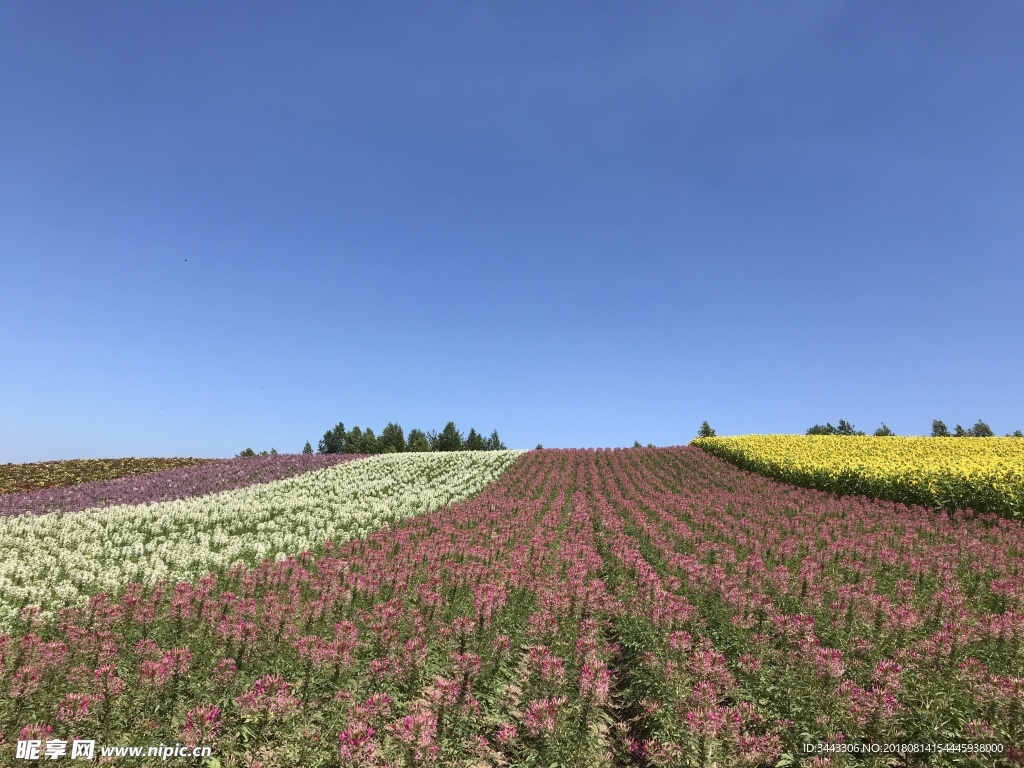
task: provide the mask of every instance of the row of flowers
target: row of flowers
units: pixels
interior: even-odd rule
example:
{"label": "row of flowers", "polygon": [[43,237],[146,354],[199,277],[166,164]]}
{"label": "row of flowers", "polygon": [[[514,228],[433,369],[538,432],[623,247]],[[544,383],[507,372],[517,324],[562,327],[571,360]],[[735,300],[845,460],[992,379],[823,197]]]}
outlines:
{"label": "row of flowers", "polygon": [[[319,454],[283,454],[244,458],[202,460],[184,459],[135,459],[56,462],[32,465],[13,465],[12,469],[38,477],[37,483],[45,487],[20,493],[0,494],[0,517],[43,514],[55,512],[73,512],[116,505],[152,503],[201,496],[279,480],[363,457],[355,455]],[[84,465],[80,471],[68,471],[66,466]],[[34,473],[23,468],[34,468]]]}
{"label": "row of flowers", "polygon": [[735,437],[708,437],[695,439],[692,444],[739,467],[788,483],[839,494],[853,494],[944,509],[948,511],[970,508],[977,512],[1024,520],[1024,442],[1016,438],[959,439],[955,438],[835,436],[827,435],[748,435]]}
{"label": "row of flowers", "polygon": [[516,461],[517,451],[434,454],[404,454],[344,463],[280,480],[204,496],[151,504],[119,505],[73,513],[14,517],[0,520],[0,550],[6,554],[0,564],[0,623],[9,622],[22,606],[35,603],[47,610],[74,603],[100,590],[116,590],[133,581],[144,583],[197,578],[207,572],[239,562],[255,563],[264,558],[281,558],[313,548],[329,540],[340,541],[461,500],[479,491]]}
{"label": "row of flowers", "polygon": [[[1016,746],[1024,736],[1024,687],[1019,660],[1024,650],[1024,527],[1013,521],[987,521],[861,498],[839,499],[747,474],[694,448],[617,451],[531,451],[473,498],[310,553],[220,570],[194,582],[139,584],[62,611],[53,621],[26,607],[0,645],[0,721],[5,741],[77,734],[126,743],[182,742],[212,746],[224,768],[239,766],[567,766],[856,765],[852,755],[804,756],[800,745],[871,740],[927,743],[982,741]],[[933,764],[998,765],[1006,756],[953,754]]]}

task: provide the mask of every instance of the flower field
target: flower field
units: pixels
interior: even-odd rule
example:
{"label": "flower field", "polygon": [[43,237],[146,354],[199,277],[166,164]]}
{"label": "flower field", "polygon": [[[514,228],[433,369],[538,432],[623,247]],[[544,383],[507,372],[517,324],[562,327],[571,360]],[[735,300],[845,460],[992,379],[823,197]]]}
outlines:
{"label": "flower field", "polygon": [[[72,512],[124,504],[139,504],[190,498],[279,480],[363,457],[355,454],[333,455],[282,454],[246,458],[203,460],[199,463],[181,465],[139,474],[124,473],[130,467],[111,466],[105,461],[90,461],[80,477],[103,476],[103,479],[87,480],[61,485],[60,480],[80,476],[67,474],[65,467],[70,461],[19,466],[48,467],[58,476],[41,475],[37,480],[41,488],[21,493],[0,494],[0,517],[57,512]],[[188,460],[117,460],[146,462],[141,466],[161,467],[164,462],[183,462]]]}
{"label": "flower field", "polygon": [[505,452],[391,455],[363,461],[346,462],[272,482],[202,496],[155,503],[123,504],[65,514],[60,512],[0,518],[0,549],[5,555],[0,564],[0,626],[10,621],[25,604],[36,604],[46,611],[79,601],[99,590],[115,590],[134,580],[146,584],[161,580],[179,581],[238,563],[255,563],[266,557],[282,559],[332,540],[341,541],[418,513],[433,510],[479,491],[517,457],[517,452]]}
{"label": "flower field", "polygon": [[[141,550],[121,549],[121,560],[161,553],[186,525],[203,526],[212,543],[228,508],[243,527],[229,538],[264,542],[266,559],[241,547],[185,582],[169,575],[179,561],[165,558],[168,577],[117,586],[49,619],[31,606],[18,612],[0,641],[0,759],[12,763],[16,740],[92,738],[103,744],[199,744],[214,747],[208,766],[761,766],[1006,765],[1024,739],[1024,529],[1018,521],[978,519],[860,497],[841,499],[751,475],[697,448],[539,451],[518,454],[406,454],[344,464],[242,491],[147,507],[165,514],[146,518],[144,508],[110,507],[148,526]],[[893,754],[808,753],[804,744],[960,744],[959,751]],[[88,519],[76,529],[51,529],[67,544],[107,524],[90,512],[0,521],[3,526]],[[128,566],[112,556],[102,564],[129,578]],[[274,558],[280,546],[296,556]]]}
{"label": "flower field", "polygon": [[737,437],[712,437],[695,439],[692,444],[738,466],[784,482],[839,494],[855,494],[949,510],[968,509],[1024,521],[1024,440],[1017,438],[973,438],[876,437],[816,435],[749,435]]}
{"label": "flower field", "polygon": [[0,494],[4,494],[49,488],[69,486],[84,482],[108,480],[201,464],[212,460],[194,458],[162,459],[126,459],[73,460],[0,465]]}

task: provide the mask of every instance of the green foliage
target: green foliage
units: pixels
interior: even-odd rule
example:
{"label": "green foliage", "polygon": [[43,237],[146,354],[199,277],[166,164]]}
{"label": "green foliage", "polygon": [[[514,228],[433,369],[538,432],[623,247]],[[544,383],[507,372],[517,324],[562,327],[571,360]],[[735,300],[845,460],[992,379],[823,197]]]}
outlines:
{"label": "green foliage", "polygon": [[407,448],[404,432],[401,426],[393,422],[389,422],[383,430],[378,440],[383,452],[405,452]]}
{"label": "green foliage", "polygon": [[426,435],[422,430],[415,429],[410,430],[407,445],[407,450],[411,452],[430,452],[431,446]]}
{"label": "green foliage", "polygon": [[302,454],[312,454],[313,452],[311,445],[307,440],[302,450]]}
{"label": "green foliage", "polygon": [[487,443],[486,439],[472,428],[471,428],[468,434],[464,445],[464,449],[472,451],[482,451],[487,449]]}
{"label": "green foliage", "polygon": [[931,437],[994,437],[994,431],[983,420],[979,419],[971,428],[965,429],[959,424],[956,425],[952,436],[944,423],[938,420],[933,421]]}
{"label": "green foliage", "polygon": [[326,432],[323,438],[319,441],[318,452],[322,454],[337,454],[346,453],[347,439],[347,435],[343,422],[339,422],[333,429]]}
{"label": "green foliage", "polygon": [[968,435],[974,437],[994,437],[994,432],[986,423],[979,419],[972,428],[968,431]]}
{"label": "green foliage", "polygon": [[856,435],[861,436],[866,434],[862,431],[856,431],[853,425],[841,418],[838,426],[833,426],[830,422],[823,426],[816,424],[807,430],[806,435],[827,435],[850,436]]}
{"label": "green foliage", "polygon": [[835,427],[830,423],[824,426],[816,424],[806,431],[806,435],[830,435],[835,434]]}
{"label": "green foliage", "polygon": [[453,421],[449,421],[445,426],[441,433],[436,437],[433,447],[435,451],[457,451],[463,449],[463,436],[458,431]]}
{"label": "green foliage", "polygon": [[539,442],[536,446],[536,450],[540,450],[543,449],[543,445],[540,443]]}
{"label": "green foliage", "polygon": [[347,433],[346,438],[345,453],[358,453],[362,443],[363,435],[362,429],[358,426],[355,426]]}
{"label": "green foliage", "polygon": [[487,440],[487,445],[486,450],[507,450],[507,446],[500,440],[497,429],[492,431],[491,435]]}
{"label": "green foliage", "polygon": [[717,436],[715,430],[711,428],[707,420],[702,422],[702,423],[696,436],[700,438],[711,437]]}
{"label": "green foliage", "polygon": [[376,454],[381,452],[381,448],[372,428],[368,427],[361,435],[359,439],[357,452],[361,454]]}
{"label": "green foliage", "polygon": [[634,445],[633,446],[634,448],[638,448],[642,447],[641,443],[638,441],[634,441]]}
{"label": "green foliage", "polygon": [[234,457],[239,458],[253,457],[257,455],[251,448],[246,448]]}
{"label": "green foliage", "polygon": [[1016,429],[1012,434],[1009,434],[1006,436],[1011,437],[1020,438],[1024,438],[1024,431],[1023,433],[1020,429]]}
{"label": "green foliage", "polygon": [[[371,428],[354,427],[346,432],[344,423],[340,422],[319,441],[318,453],[353,453],[366,454],[465,450],[482,451],[507,450],[507,446],[501,441],[496,429],[487,437],[472,428],[465,440],[450,420],[440,434],[435,431],[424,432],[418,429],[411,429],[407,439],[402,427],[397,422],[389,422],[378,437]],[[303,452],[312,452],[311,447],[307,444]]]}
{"label": "green foliage", "polygon": [[895,433],[883,422],[879,428],[874,431],[873,436],[877,437],[886,436],[895,436]]}

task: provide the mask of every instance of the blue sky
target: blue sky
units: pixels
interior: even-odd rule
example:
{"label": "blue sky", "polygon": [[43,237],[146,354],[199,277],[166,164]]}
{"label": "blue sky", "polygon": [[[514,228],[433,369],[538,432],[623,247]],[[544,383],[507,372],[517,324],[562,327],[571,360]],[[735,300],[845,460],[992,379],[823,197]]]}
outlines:
{"label": "blue sky", "polygon": [[497,428],[510,448],[686,444],[705,418],[721,434],[796,432],[841,417],[870,432],[883,421],[900,434],[926,434],[933,418],[969,426],[982,417],[999,435],[1024,426],[1024,326],[1020,311],[1024,273],[1024,6],[1019,3],[253,3],[1,2],[0,16],[0,462],[127,456],[231,456],[246,447],[295,453],[339,421],[366,426]]}

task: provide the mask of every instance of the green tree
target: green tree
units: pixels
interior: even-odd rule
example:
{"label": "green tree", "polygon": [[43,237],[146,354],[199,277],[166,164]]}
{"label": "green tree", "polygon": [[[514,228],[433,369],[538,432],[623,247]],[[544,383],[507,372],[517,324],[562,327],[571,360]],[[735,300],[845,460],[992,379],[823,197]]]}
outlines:
{"label": "green tree", "polygon": [[251,448],[246,448],[238,454],[236,454],[236,458],[242,458],[253,457],[257,455]]}
{"label": "green tree", "polygon": [[352,452],[348,450],[348,444],[347,435],[343,422],[339,422],[332,430],[327,431],[319,442],[318,449],[318,453],[325,454],[338,454]]}
{"label": "green tree", "polygon": [[979,419],[973,427],[967,431],[967,436],[978,437],[994,437],[994,432],[986,423]]}
{"label": "green tree", "polygon": [[487,441],[486,450],[507,450],[506,445],[500,440],[497,429],[494,429]]}
{"label": "green tree", "polygon": [[418,429],[412,429],[409,434],[407,444],[407,450],[411,452],[427,452],[431,451],[431,446],[425,433]]}
{"label": "green tree", "polygon": [[836,428],[828,422],[827,425],[823,426],[816,424],[806,431],[806,435],[832,435],[837,434]]}
{"label": "green tree", "polygon": [[536,450],[540,450],[544,448],[543,447],[541,443],[538,443],[536,446]]}
{"label": "green tree", "polygon": [[355,426],[346,433],[345,453],[350,453],[354,454],[360,452],[360,448],[362,441],[362,430],[359,426]]}
{"label": "green tree", "polygon": [[966,437],[970,435],[961,425],[957,424],[954,431],[953,436],[956,437]]}
{"label": "green tree", "polygon": [[893,436],[896,434],[883,422],[879,428],[874,431],[873,436],[879,437],[884,436]]}
{"label": "green tree", "polygon": [[312,454],[313,452],[312,447],[309,441],[306,441],[302,451],[303,454]]}
{"label": "green tree", "polygon": [[466,438],[464,449],[472,451],[482,451],[487,450],[487,441],[482,435],[476,432],[474,428],[471,428]]}
{"label": "green tree", "polygon": [[450,420],[445,426],[441,433],[437,435],[433,445],[433,449],[439,451],[460,451],[463,447],[463,437],[458,431],[454,422]]}
{"label": "green tree", "polygon": [[864,431],[856,431],[854,426],[840,418],[838,427],[836,429],[836,434],[844,436],[865,435]]}
{"label": "green tree", "polygon": [[1012,434],[1008,434],[1007,437],[1022,438],[1024,438],[1024,431],[1023,433],[1020,429],[1016,429]]}
{"label": "green tree", "polygon": [[939,420],[933,420],[932,424],[931,437],[949,437],[950,433],[943,421]]}
{"label": "green tree", "polygon": [[387,426],[383,429],[378,441],[383,452],[405,452],[407,448],[404,432],[401,426],[393,422],[389,422]]}
{"label": "green tree", "polygon": [[634,443],[633,447],[636,448],[640,448],[642,447],[641,443],[637,440],[638,441],[634,441]]}
{"label": "green tree", "polygon": [[702,423],[698,431],[697,436],[699,438],[713,437],[716,436],[715,430],[710,427],[709,423],[705,419]]}
{"label": "green tree", "polygon": [[381,448],[372,428],[368,428],[360,435],[358,452],[362,454],[376,454],[381,452]]}

